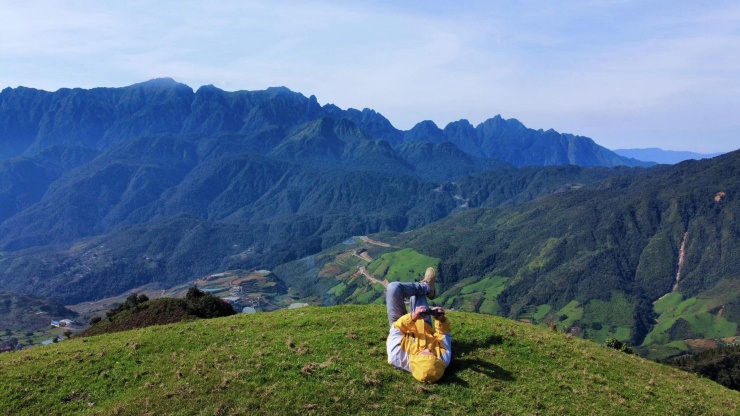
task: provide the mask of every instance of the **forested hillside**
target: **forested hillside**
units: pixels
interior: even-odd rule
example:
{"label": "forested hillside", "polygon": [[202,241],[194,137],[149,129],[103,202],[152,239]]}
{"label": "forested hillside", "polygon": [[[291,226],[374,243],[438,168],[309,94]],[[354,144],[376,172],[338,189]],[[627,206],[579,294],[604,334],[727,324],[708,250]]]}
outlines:
{"label": "forested hillside", "polygon": [[[560,192],[517,205],[464,210],[425,227],[402,234],[380,234],[372,238],[385,243],[381,248],[360,241],[296,262],[279,267],[275,272],[308,282],[296,288],[321,297],[323,302],[372,302],[382,297],[382,286],[370,284],[354,272],[361,265],[379,280],[418,280],[426,266],[438,266],[443,291],[436,301],[446,307],[496,314],[548,325],[601,342],[612,336],[636,346],[644,354],[660,358],[703,347],[692,342],[698,339],[730,339],[738,334],[740,319],[740,262],[740,225],[736,216],[740,209],[740,152],[734,152],[711,160],[686,162],[673,166],[614,176],[594,185],[566,187]],[[503,194],[513,181],[484,181],[486,188],[471,188],[482,200]],[[351,251],[365,256],[342,257]]]}
{"label": "forested hillside", "polygon": [[[222,269],[268,267],[321,251],[351,236],[377,232],[413,230],[469,207],[517,203],[584,183],[591,183],[625,171],[608,167],[593,171],[550,168],[539,174],[534,166],[518,172],[512,165],[598,164],[608,166],[638,163],[609,153],[589,139],[564,136],[551,141],[552,132],[539,132],[500,118],[465,134],[477,146],[507,150],[507,154],[465,151],[461,132],[397,131],[385,117],[371,110],[344,110],[281,87],[260,91],[226,92],[207,85],[195,91],[170,79],[159,79],[122,88],[70,89],[48,92],[21,87],[0,92],[0,199],[0,289],[51,296],[68,303],[111,296],[154,281],[167,287]],[[501,184],[501,194],[489,194],[490,182]],[[562,146],[581,150],[563,155]],[[590,145],[572,147],[572,140]]]}

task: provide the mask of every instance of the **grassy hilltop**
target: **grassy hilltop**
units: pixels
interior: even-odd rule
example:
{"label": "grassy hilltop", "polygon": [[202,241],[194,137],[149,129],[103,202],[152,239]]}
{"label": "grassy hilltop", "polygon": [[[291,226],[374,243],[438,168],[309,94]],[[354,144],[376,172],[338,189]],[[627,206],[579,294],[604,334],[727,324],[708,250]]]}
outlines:
{"label": "grassy hilltop", "polygon": [[125,332],[72,340],[0,356],[0,414],[83,414],[96,415],[129,414],[227,415],[232,414],[653,414],[696,415],[740,413],[740,394],[697,376],[543,328],[498,317],[472,313],[452,312],[454,360],[439,384],[419,384],[407,373],[391,368],[386,361],[385,344],[387,322],[383,305],[357,306],[314,307],[166,325]]}

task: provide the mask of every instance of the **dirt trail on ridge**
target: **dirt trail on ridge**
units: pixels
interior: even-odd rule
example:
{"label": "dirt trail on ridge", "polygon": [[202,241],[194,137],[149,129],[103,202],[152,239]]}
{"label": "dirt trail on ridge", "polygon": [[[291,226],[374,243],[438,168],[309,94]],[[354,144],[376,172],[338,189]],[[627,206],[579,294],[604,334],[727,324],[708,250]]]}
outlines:
{"label": "dirt trail on ridge", "polygon": [[366,270],[365,266],[358,266],[358,271],[354,274],[351,276],[354,277],[360,274],[364,275],[367,279],[374,283],[381,284],[386,288],[389,282],[386,280],[380,280]]}

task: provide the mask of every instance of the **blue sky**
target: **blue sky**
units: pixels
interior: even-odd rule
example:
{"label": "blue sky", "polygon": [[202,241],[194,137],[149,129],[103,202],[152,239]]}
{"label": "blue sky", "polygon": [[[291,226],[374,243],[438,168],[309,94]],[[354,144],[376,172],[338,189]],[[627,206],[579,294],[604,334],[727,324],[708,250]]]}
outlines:
{"label": "blue sky", "polygon": [[195,89],[208,83],[228,91],[261,89],[281,85],[343,108],[371,108],[385,115],[395,127],[406,130],[421,120],[433,120],[439,127],[463,118],[477,124],[497,114],[522,121],[527,126],[587,136],[610,149],[655,147],[702,152],[719,152],[740,149],[740,1],[642,1],[620,0],[567,1],[159,1],[0,1],[0,88],[24,86],[53,91],[63,87],[120,87],[158,77],[170,77]]}

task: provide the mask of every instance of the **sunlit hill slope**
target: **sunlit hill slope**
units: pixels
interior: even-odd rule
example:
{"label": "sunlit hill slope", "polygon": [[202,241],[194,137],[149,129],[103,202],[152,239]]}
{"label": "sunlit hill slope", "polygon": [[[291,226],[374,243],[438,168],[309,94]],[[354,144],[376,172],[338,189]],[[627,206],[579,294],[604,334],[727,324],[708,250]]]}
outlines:
{"label": "sunlit hill slope", "polygon": [[385,353],[386,319],[382,305],[359,306],[313,307],[182,323],[80,339],[0,356],[0,410],[4,414],[93,414],[395,414],[404,413],[473,414],[739,414],[740,394],[699,377],[550,330],[493,316],[472,313],[450,312],[454,337],[452,365],[438,384],[419,384],[408,374],[388,366]]}

